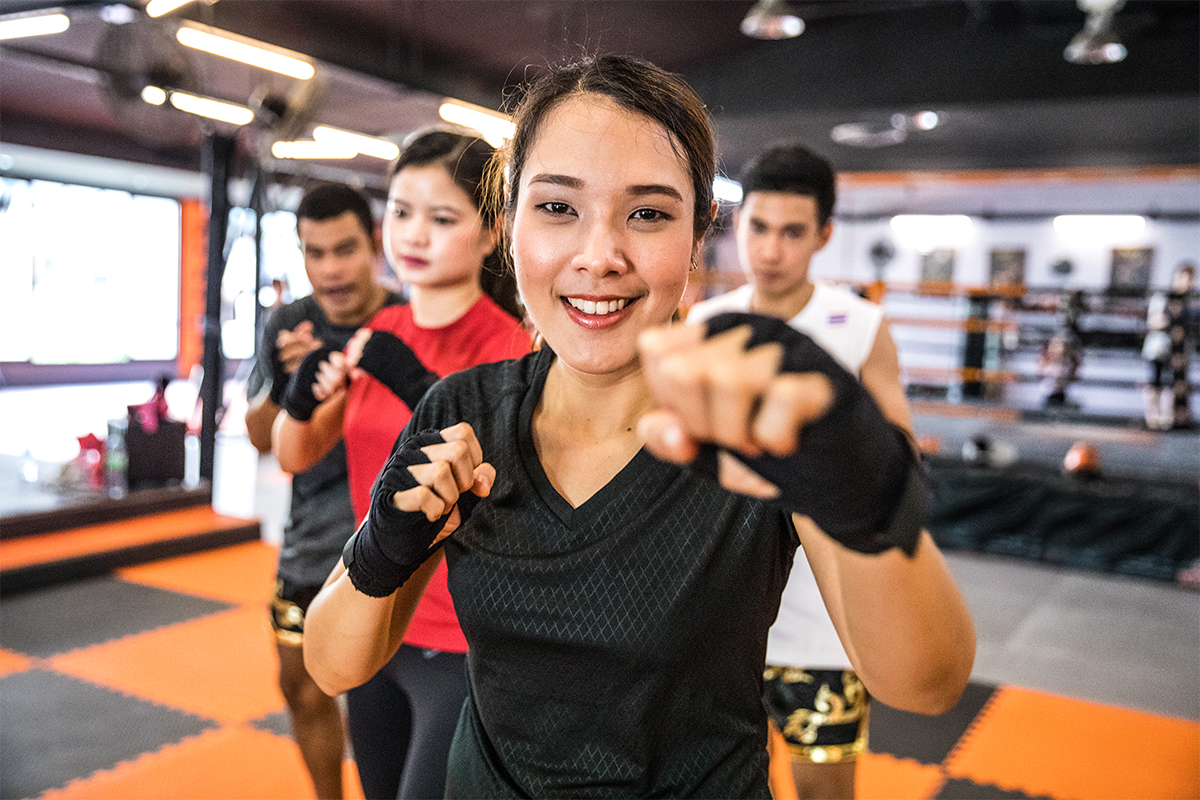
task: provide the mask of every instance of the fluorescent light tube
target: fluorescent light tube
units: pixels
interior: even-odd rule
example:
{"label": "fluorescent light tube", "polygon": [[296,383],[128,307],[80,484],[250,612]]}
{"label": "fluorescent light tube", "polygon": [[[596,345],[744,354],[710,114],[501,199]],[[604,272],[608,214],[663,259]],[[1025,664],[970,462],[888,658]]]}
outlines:
{"label": "fluorescent light tube", "polygon": [[479,131],[486,140],[495,147],[501,147],[506,139],[511,139],[515,131],[515,125],[508,116],[482,107],[447,98],[439,108],[439,115],[446,121]]}
{"label": "fluorescent light tube", "polygon": [[162,105],[167,99],[167,93],[159,87],[151,85],[146,85],[141,92],[141,98],[146,102],[153,105]]}
{"label": "fluorescent light tube", "polygon": [[1061,235],[1072,238],[1109,240],[1118,239],[1140,233],[1145,227],[1146,222],[1144,217],[1137,215],[1061,215],[1054,218],[1053,227]]}
{"label": "fluorescent light tube", "polygon": [[0,40],[19,38],[59,33],[68,30],[71,21],[65,14],[57,13],[48,15],[24,16],[0,19]]}
{"label": "fluorescent light tube", "polygon": [[282,159],[347,159],[355,157],[360,152],[353,147],[336,142],[307,140],[297,141],[278,141],[273,144],[271,150],[273,156]]}
{"label": "fluorescent light tube", "polygon": [[247,107],[177,91],[172,91],[169,95],[170,103],[179,110],[240,126],[249,123],[254,117],[253,112]]}
{"label": "fluorescent light tube", "polygon": [[155,18],[165,15],[193,1],[194,0],[151,0],[146,5],[145,10],[148,16]]}
{"label": "fluorescent light tube", "polygon": [[743,191],[740,183],[718,175],[714,180],[713,185],[713,191],[714,195],[717,199],[722,200],[736,204],[741,202],[743,198]]}
{"label": "fluorescent light tube", "polygon": [[205,52],[303,80],[311,79],[316,72],[312,63],[248,39],[223,32],[209,32],[193,25],[183,25],[176,31],[176,38],[181,44]]}
{"label": "fluorescent light tube", "polygon": [[315,141],[352,148],[358,153],[389,161],[398,157],[401,149],[395,144],[384,139],[369,136],[326,126],[319,126],[314,129],[312,134]]}

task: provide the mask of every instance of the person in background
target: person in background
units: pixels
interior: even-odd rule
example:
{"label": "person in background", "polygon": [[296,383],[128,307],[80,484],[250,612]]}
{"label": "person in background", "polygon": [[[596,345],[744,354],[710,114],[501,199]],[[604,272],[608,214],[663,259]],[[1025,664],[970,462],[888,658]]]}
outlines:
{"label": "person in background", "polygon": [[[410,303],[384,309],[353,337],[345,352],[322,348],[309,355],[285,397],[285,409],[275,440],[280,466],[289,471],[305,469],[339,440],[345,441],[355,519],[362,520],[368,513],[371,487],[421,396],[436,378],[479,364],[522,356],[530,351],[530,339],[520,325],[515,283],[495,257],[500,228],[484,204],[484,176],[495,150],[480,138],[436,129],[418,135],[407,144],[391,170],[387,213],[382,226],[387,259],[407,288]],[[367,798],[429,798],[443,795],[449,747],[466,694],[466,643],[454,611],[442,564],[427,587],[398,652],[369,682],[348,692],[349,728],[359,774]]]}
{"label": "person in background", "polygon": [[[811,258],[827,244],[833,232],[832,214],[836,199],[836,173],[828,161],[798,144],[780,144],[761,153],[746,166],[740,179],[744,195],[734,220],[738,259],[748,282],[740,288],[693,306],[687,322],[699,324],[723,312],[752,312],[778,318],[811,337],[864,385],[887,419],[912,437],[911,416],[899,374],[897,351],[878,306],[829,283],[812,281],[809,276]],[[842,645],[807,560],[796,558],[782,596],[779,614],[768,635],[763,701],[790,754],[790,772],[799,798],[853,798],[857,757],[867,747],[869,697]]]}
{"label": "person in background", "polygon": [[[267,322],[247,385],[249,403],[245,418],[250,440],[260,453],[272,452],[274,428],[290,378],[310,352],[323,346],[344,347],[356,330],[383,308],[402,299],[379,286],[374,275],[380,250],[368,199],[348,186],[326,183],[306,191],[297,209],[297,233],[312,294],[275,308]],[[306,611],[354,528],[344,447],[337,446],[308,468],[293,474],[289,515],[284,529],[271,608],[271,623],[276,635],[279,662],[279,683],[290,712],[294,736],[319,798],[341,798],[344,739],[341,712],[334,699],[321,691],[304,667],[302,652]]]}
{"label": "person in background", "polygon": [[1078,404],[1068,399],[1068,389],[1077,379],[1082,363],[1084,350],[1080,322],[1085,309],[1085,299],[1082,290],[1063,291],[1059,299],[1057,329],[1045,345],[1039,357],[1039,372],[1044,375],[1047,393],[1042,401],[1047,408],[1078,408]]}
{"label": "person in background", "polygon": [[601,56],[551,70],[525,92],[504,167],[506,224],[520,297],[545,344],[527,357],[467,369],[441,380],[424,395],[375,484],[369,514],[310,610],[304,658],[317,682],[332,693],[364,683],[395,654],[422,590],[445,554],[451,595],[468,643],[468,696],[452,743],[446,790],[447,797],[691,796],[768,797],[767,719],[760,695],[767,637],[797,545],[802,544],[859,676],[879,700],[910,711],[940,713],[955,704],[969,678],[975,644],[970,617],[942,557],[921,523],[927,491],[906,438],[886,421],[866,391],[804,335],[768,316],[723,314],[700,326],[670,325],[717,209],[711,192],[716,163],[710,119],[697,95],[679,78],[633,57]]}
{"label": "person in background", "polygon": [[1155,293],[1149,300],[1147,310],[1147,331],[1143,344],[1142,354],[1150,366],[1150,380],[1147,392],[1145,419],[1147,427],[1153,430],[1186,429],[1193,423],[1190,406],[1191,387],[1189,374],[1191,353],[1195,350],[1197,338],[1197,313],[1191,306],[1195,288],[1195,265],[1184,261],[1175,268],[1169,291]]}

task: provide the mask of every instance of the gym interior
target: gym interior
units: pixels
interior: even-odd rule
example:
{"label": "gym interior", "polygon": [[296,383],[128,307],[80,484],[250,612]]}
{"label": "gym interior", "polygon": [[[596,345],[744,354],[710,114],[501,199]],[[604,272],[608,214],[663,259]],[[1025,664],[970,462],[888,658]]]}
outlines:
{"label": "gym interior", "polygon": [[[978,642],[971,682],[956,708],[933,718],[876,705],[854,786],[857,798],[1200,798],[1200,296],[1177,276],[1200,258],[1200,4],[1191,0],[657,0],[110,0],[0,1],[0,698],[0,798],[286,798],[314,796],[279,688],[267,608],[290,498],[290,476],[249,443],[246,387],[270,309],[309,293],[293,212],[306,184],[332,180],[359,188],[384,215],[387,163],[415,130],[457,124],[503,144],[516,85],[547,64],[602,50],[639,56],[682,75],[708,105],[718,139],[718,216],[683,300],[685,307],[745,283],[732,230],[741,164],[774,141],[802,141],[839,170],[833,234],[809,273],[882,305],[934,497],[928,523],[970,607]],[[1164,388],[1147,353],[1157,303],[1176,299],[1183,312]],[[286,74],[195,44],[209,38],[279,57],[300,73]],[[362,796],[347,745],[345,796]],[[380,281],[404,291],[381,256]]]}

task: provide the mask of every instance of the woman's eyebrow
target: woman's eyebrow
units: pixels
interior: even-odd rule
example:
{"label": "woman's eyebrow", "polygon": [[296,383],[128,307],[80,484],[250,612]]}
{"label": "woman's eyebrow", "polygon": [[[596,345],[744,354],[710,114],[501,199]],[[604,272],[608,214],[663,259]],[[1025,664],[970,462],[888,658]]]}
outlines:
{"label": "woman's eyebrow", "polygon": [[663,184],[641,184],[630,186],[627,190],[627,194],[635,197],[649,195],[664,195],[682,202],[683,198],[680,192],[672,186]]}
{"label": "woman's eyebrow", "polygon": [[582,180],[578,178],[566,175],[543,173],[534,175],[530,180],[530,183],[545,183],[562,186],[575,189],[580,189],[584,185]]}

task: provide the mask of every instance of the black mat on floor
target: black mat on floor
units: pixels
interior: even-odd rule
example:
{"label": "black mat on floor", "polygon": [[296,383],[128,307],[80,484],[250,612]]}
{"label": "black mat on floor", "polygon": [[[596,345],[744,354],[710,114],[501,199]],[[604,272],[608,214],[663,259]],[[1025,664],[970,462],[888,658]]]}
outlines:
{"label": "black mat on floor", "polygon": [[[980,784],[964,779],[948,779],[935,796],[935,800],[1024,800],[1032,797],[1020,791],[1007,791],[995,786]],[[1032,800],[1051,800],[1053,798],[1039,797]]]}
{"label": "black mat on floor", "polygon": [[933,716],[901,711],[874,700],[870,705],[869,746],[873,752],[885,752],[899,758],[906,758],[930,765],[941,764],[994,693],[996,686],[980,683],[970,683],[957,704],[945,714]]}
{"label": "black mat on floor", "polygon": [[293,732],[290,715],[287,711],[282,711],[269,714],[251,721],[251,726],[256,729],[271,733],[287,738],[292,738]]}
{"label": "black mat on floor", "polygon": [[1116,482],[1090,482],[1059,476],[936,464],[930,469],[936,495],[928,527],[940,547],[1026,558],[1074,568],[1174,581],[1179,572],[1200,558],[1200,506],[1193,491]]}
{"label": "black mat on floor", "polygon": [[216,727],[216,723],[188,713],[170,709],[54,672],[32,669],[0,678],[0,751],[5,757],[0,774],[0,799],[32,798],[49,789],[65,786],[68,782]]}
{"label": "black mat on floor", "polygon": [[36,657],[47,657],[60,653],[231,609],[236,605],[127,582],[111,577],[86,580],[4,598],[0,605],[0,646]]}

